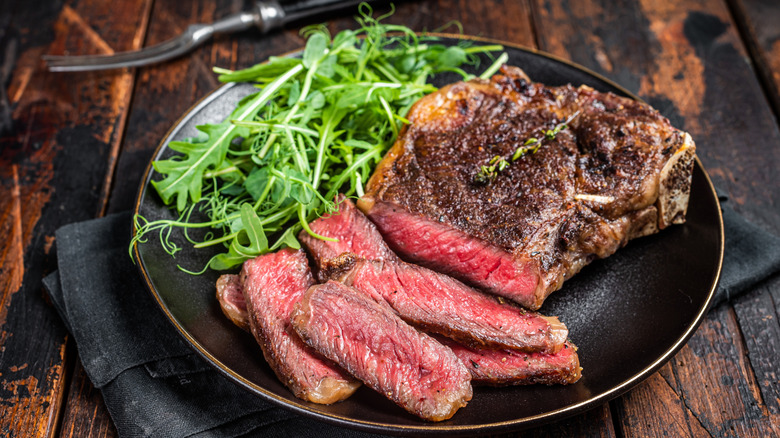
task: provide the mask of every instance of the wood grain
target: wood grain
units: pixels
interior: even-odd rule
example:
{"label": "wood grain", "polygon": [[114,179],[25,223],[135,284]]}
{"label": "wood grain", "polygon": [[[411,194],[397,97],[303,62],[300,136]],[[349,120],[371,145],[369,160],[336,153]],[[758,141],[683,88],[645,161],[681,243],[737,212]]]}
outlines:
{"label": "wood grain", "polygon": [[[754,221],[776,230],[780,218],[773,175],[780,164],[780,139],[775,121],[754,73],[745,61],[746,52],[726,4],[720,1],[700,0],[657,1],[645,0],[632,4],[623,3],[617,9],[608,1],[560,2],[533,2],[541,48],[587,66],[625,86],[647,100],[676,125],[691,132],[697,144],[697,152],[717,184],[729,190],[739,209]],[[688,344],[664,370],[665,383],[657,376],[614,403],[620,424],[620,433],[626,436],[657,436],[662,435],[767,436],[777,429],[777,419],[767,407],[766,396],[776,395],[776,381],[770,384],[755,379],[753,370],[758,364],[775,360],[773,349],[748,345],[750,362],[744,361],[740,331],[761,332],[763,326],[750,318],[735,319],[727,306],[711,313]],[[744,153],[745,145],[758,142],[773,145],[762,149],[762,154]],[[746,309],[745,314],[760,313],[756,308]]]}
{"label": "wood grain", "polygon": [[67,402],[63,414],[63,419],[58,436],[65,437],[90,437],[113,438],[118,436],[116,428],[109,415],[100,392],[92,384],[84,371],[81,361],[77,359],[69,386],[67,396]]}
{"label": "wood grain", "polygon": [[757,71],[766,91],[766,95],[773,107],[776,115],[780,117],[780,24],[780,8],[775,0],[729,0],[733,10],[735,20],[740,27],[746,44]]}
{"label": "wood grain", "polygon": [[[93,217],[100,211],[99,192],[111,165],[110,154],[121,141],[121,122],[128,108],[132,78],[126,71],[104,76],[90,75],[55,75],[43,71],[39,56],[44,53],[104,53],[108,50],[126,50],[134,48],[144,30],[137,14],[144,2],[123,2],[120,6],[94,1],[69,2],[61,4],[16,1],[2,3],[14,11],[5,34],[14,39],[18,54],[6,92],[12,108],[13,132],[2,138],[0,145],[0,193],[11,195],[0,197],[1,225],[9,238],[0,241],[0,289],[2,293],[0,316],[0,429],[5,436],[51,436],[55,433],[65,392],[66,346],[67,335],[56,313],[46,301],[40,279],[54,268],[53,233],[59,225]],[[97,29],[110,30],[103,39]]]}

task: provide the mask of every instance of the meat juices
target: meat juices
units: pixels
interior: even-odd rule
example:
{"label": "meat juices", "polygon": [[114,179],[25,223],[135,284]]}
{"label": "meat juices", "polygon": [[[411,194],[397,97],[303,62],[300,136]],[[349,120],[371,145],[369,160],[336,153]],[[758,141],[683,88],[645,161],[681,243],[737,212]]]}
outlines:
{"label": "meat juices", "polygon": [[[550,87],[533,82],[517,67],[505,67],[489,80],[476,79],[449,85],[417,101],[407,116],[410,122],[375,170],[358,205],[375,223],[392,250],[407,260],[456,277],[479,288],[509,298],[532,310],[538,309],[546,297],[593,259],[608,257],[632,238],[651,234],[672,224],[684,222],[688,201],[695,146],[689,135],[672,127],[668,120],[646,104],[583,86]],[[509,164],[486,181],[478,181],[477,174],[497,156]],[[538,151],[513,160],[513,154],[534,138],[540,141]],[[572,116],[572,120],[555,134],[546,135]]]}
{"label": "meat juices", "polygon": [[472,396],[469,372],[452,351],[429,336],[419,332],[401,320],[386,303],[375,301],[366,294],[337,282],[329,281],[324,284],[310,287],[293,313],[292,323],[296,331],[307,343],[325,356],[333,360],[370,387],[384,395],[408,411],[426,420],[439,421],[451,418],[458,409],[466,405]]}
{"label": "meat juices", "polygon": [[248,312],[251,331],[261,348],[265,358],[278,377],[298,398],[320,404],[329,404],[346,399],[360,386],[358,382],[333,363],[308,347],[294,332],[290,320],[294,305],[301,300],[307,288],[314,283],[307,264],[306,256],[302,250],[283,249],[274,253],[266,254],[245,262],[241,274],[241,282]]}

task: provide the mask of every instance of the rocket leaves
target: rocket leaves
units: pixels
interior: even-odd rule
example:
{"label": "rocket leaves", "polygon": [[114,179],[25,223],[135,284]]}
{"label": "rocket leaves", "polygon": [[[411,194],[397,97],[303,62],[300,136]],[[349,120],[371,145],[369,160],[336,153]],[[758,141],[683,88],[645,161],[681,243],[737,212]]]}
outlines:
{"label": "rocket leaves", "polygon": [[[447,46],[435,43],[437,38],[417,35],[405,26],[384,24],[370,15],[370,9],[364,5],[358,18],[359,29],[341,31],[332,38],[325,26],[310,26],[301,31],[308,40],[300,57],[272,57],[267,62],[237,71],[215,68],[221,82],[250,82],[260,90],[241,100],[229,116],[220,123],[198,126],[199,138],[172,142],[167,146],[178,154],[173,157],[153,162],[155,174],[152,184],[162,200],[179,214],[179,219],[151,221],[136,215],[136,233],[131,245],[146,241],[149,233],[158,232],[163,246],[172,256],[181,249],[171,231],[178,228],[194,249],[219,245],[224,251],[212,257],[208,267],[219,270],[230,269],[258,255],[284,247],[300,248],[296,235],[302,230],[321,239],[308,226],[309,221],[339,208],[333,201],[336,194],[359,195],[375,166],[394,141],[412,104],[437,88],[427,83],[430,76],[440,72],[457,72],[465,79],[473,77],[460,68],[463,64],[477,62],[476,54],[500,50],[501,46]],[[188,229],[213,229],[197,239],[188,235]]]}

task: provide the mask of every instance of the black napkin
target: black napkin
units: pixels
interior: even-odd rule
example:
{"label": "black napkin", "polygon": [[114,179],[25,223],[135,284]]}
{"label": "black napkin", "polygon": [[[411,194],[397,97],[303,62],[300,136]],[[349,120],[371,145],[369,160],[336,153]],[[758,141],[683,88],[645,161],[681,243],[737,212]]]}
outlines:
{"label": "black napkin", "polygon": [[56,308],[74,339],[84,368],[91,381],[102,393],[105,403],[121,437],[229,437],[252,434],[268,437],[372,437],[376,435],[336,427],[303,417],[271,404],[230,382],[193,352],[179,336],[145,288],[128,254],[131,213],[122,213],[102,218],[64,226],[56,232],[59,271],[47,276],[43,282]]}
{"label": "black napkin", "polygon": [[[269,437],[343,437],[376,436],[332,426],[302,417],[272,405],[232,383],[210,367],[182,341],[145,288],[128,255],[130,213],[124,213],[64,226],[56,234],[59,275],[55,272],[44,279],[44,283],[57,309],[75,340],[84,369],[95,386],[100,389],[121,437],[164,436],[229,437],[248,434]],[[734,297],[780,269],[780,239],[747,222],[729,207],[727,198],[721,196],[726,238],[725,258],[719,287],[712,303],[716,304]]]}
{"label": "black napkin", "polygon": [[724,224],[725,243],[724,258],[719,284],[711,305],[716,305],[736,297],[747,290],[752,286],[780,270],[780,238],[747,221],[735,211],[731,207],[728,197],[719,189],[718,196],[720,202]]}

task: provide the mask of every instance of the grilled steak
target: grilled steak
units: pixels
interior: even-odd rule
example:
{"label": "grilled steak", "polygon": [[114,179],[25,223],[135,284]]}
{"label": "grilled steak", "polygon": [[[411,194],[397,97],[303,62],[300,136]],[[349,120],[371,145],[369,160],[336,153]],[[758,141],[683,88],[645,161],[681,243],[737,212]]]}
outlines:
{"label": "grilled steak", "polygon": [[[372,219],[392,249],[404,259],[430,267],[517,302],[531,309],[538,309],[546,297],[591,260],[608,256],[632,238],[650,234],[671,224],[683,222],[688,199],[695,147],[689,135],[672,127],[666,119],[648,105],[583,86],[548,87],[532,81],[518,68],[506,67],[489,81],[477,79],[452,84],[419,100],[408,114],[409,123],[375,171],[358,206]],[[526,148],[526,154],[513,161],[520,148]],[[485,177],[484,166],[497,166]],[[534,154],[530,145],[539,146]]]}
{"label": "grilled steak", "polygon": [[219,277],[216,284],[216,293],[218,301],[223,312],[232,322],[244,330],[250,332],[249,320],[247,312],[246,303],[241,286],[239,275],[226,274]]}
{"label": "grilled steak", "polygon": [[307,288],[314,283],[307,264],[306,254],[300,250],[283,249],[277,252],[263,255],[244,263],[241,275],[241,284],[247,306],[251,331],[261,348],[265,358],[280,380],[299,398],[316,403],[329,404],[346,399],[361,385],[336,365],[304,344],[294,331],[290,322],[294,305],[301,300]]}
{"label": "grilled steak", "polygon": [[491,386],[514,385],[545,384],[549,385],[574,383],[580,379],[581,373],[576,347],[571,342],[567,342],[561,350],[555,354],[539,353],[529,353],[510,350],[500,350],[476,349],[468,347],[446,338],[437,337],[443,344],[449,347],[468,369],[472,376],[472,383]]}
{"label": "grilled steak", "polygon": [[422,267],[405,263],[380,260],[370,261],[350,253],[346,253],[326,263],[325,272],[333,279],[365,292],[377,301],[384,300],[407,322],[428,331],[438,333],[477,348],[507,348],[528,351],[556,352],[562,348],[568,333],[567,328],[554,317],[545,317],[509,304],[502,304],[497,300],[473,289],[454,279]]}
{"label": "grilled steak", "polygon": [[[298,237],[321,264],[320,279],[335,279],[369,294],[376,300],[385,300],[407,322],[430,331],[442,334],[475,347],[506,348],[536,351],[556,352],[562,347],[568,333],[566,327],[555,318],[524,311],[514,306],[503,304],[445,275],[414,265],[403,263],[387,246],[375,226],[348,200],[341,198],[338,214],[320,218],[309,225],[319,235],[340,239],[336,242],[313,238],[303,231]],[[345,252],[354,254],[335,257]]]}
{"label": "grilled steak", "polygon": [[437,421],[448,419],[471,399],[470,373],[449,348],[413,328],[401,320],[386,303],[375,301],[366,294],[337,282],[331,281],[311,287],[294,311],[292,323],[296,331],[307,343],[325,356],[335,361],[355,376],[408,411],[426,420]]}

